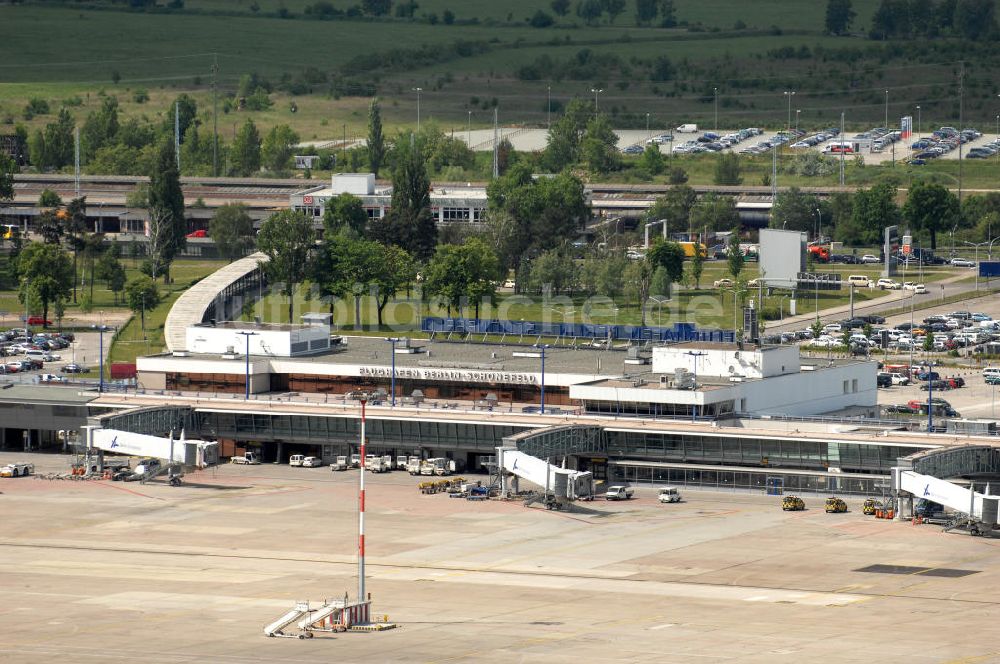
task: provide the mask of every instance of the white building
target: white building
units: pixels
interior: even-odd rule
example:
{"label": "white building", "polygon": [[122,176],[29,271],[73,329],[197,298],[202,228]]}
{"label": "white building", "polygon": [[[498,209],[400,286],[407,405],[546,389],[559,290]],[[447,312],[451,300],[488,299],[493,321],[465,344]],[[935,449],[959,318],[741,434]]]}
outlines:
{"label": "white building", "polygon": [[246,355],[249,342],[249,356],[292,357],[330,350],[331,342],[329,315],[312,315],[302,317],[307,321],[305,325],[248,323],[232,321],[194,325],[187,328],[185,352],[198,354],[221,355]]}
{"label": "white building", "polygon": [[[326,204],[332,198],[341,194],[348,193],[360,198],[370,219],[380,219],[386,215],[391,204],[392,186],[378,187],[373,173],[337,173],[332,176],[330,187],[320,186],[293,193],[290,198],[290,205],[293,210],[304,212],[318,221],[322,218]],[[485,188],[468,185],[440,185],[430,190],[431,212],[438,224],[480,222],[487,207],[487,196]]]}
{"label": "white building", "polygon": [[677,415],[690,414],[694,417],[715,417],[729,413],[800,416],[850,412],[874,416],[877,409],[876,366],[874,362],[852,360],[801,362],[797,346],[740,347],[735,344],[711,343],[683,343],[653,348],[651,373],[629,378],[595,381],[570,387],[570,398],[583,402],[586,411]]}

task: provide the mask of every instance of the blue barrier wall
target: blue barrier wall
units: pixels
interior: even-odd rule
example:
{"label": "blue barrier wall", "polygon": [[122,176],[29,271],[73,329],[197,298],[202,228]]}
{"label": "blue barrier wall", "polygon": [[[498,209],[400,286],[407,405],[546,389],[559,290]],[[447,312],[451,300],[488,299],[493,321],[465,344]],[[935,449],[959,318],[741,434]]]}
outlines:
{"label": "blue barrier wall", "polygon": [[732,330],[698,329],[693,323],[676,323],[671,327],[646,327],[630,325],[607,325],[580,323],[570,323],[461,318],[424,317],[421,321],[421,330],[430,333],[464,333],[555,336],[559,337],[605,339],[610,337],[617,340],[671,342],[690,341],[713,342],[735,342],[735,336]]}

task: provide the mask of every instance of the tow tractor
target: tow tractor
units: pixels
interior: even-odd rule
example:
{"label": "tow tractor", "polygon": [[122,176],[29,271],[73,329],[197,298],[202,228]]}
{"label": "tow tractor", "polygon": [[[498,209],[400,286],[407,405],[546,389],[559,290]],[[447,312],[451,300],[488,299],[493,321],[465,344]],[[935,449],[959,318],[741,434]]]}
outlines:
{"label": "tow tractor", "polygon": [[12,462],[0,468],[0,477],[10,477],[14,478],[18,477],[22,477],[30,475],[34,472],[34,465],[30,463],[20,462]]}

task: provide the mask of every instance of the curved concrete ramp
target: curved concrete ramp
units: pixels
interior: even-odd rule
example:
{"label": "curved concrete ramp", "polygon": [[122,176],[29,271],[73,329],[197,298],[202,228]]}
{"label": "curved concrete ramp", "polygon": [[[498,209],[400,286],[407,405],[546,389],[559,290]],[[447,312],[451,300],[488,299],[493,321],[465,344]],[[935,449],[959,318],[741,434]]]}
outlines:
{"label": "curved concrete ramp", "polygon": [[186,349],[186,331],[189,326],[204,322],[209,310],[216,304],[225,300],[243,280],[257,272],[260,264],[269,260],[265,254],[258,252],[225,266],[197,283],[179,297],[169,312],[165,323],[164,336],[167,347],[171,352]]}

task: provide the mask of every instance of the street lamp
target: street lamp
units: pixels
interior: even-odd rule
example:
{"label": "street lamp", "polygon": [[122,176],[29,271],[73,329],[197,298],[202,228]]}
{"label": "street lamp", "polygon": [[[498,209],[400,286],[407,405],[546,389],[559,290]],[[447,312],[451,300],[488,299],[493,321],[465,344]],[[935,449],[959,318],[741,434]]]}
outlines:
{"label": "street lamp", "polygon": [[[694,383],[694,390],[697,391],[697,362],[699,357],[708,355],[708,353],[697,351],[687,351],[685,354],[694,358],[694,369],[693,373]],[[697,404],[692,402],[692,421],[695,421],[697,412]]]}
{"label": "street lamp", "polygon": [[817,242],[822,243],[821,226],[821,212],[819,208],[815,208],[817,219],[817,227],[816,238]]}
{"label": "street lamp", "polygon": [[918,139],[921,138],[921,106],[917,105],[916,108],[918,116]]}
{"label": "street lamp", "polygon": [[888,115],[889,93],[889,89],[885,89],[885,123],[884,125],[887,131],[889,127]]}
{"label": "street lamp", "polygon": [[[103,342],[103,332],[112,328],[102,323],[98,325],[92,325],[92,329],[95,329],[99,331],[99,393],[103,392],[104,383]],[[101,312],[101,320],[103,320],[103,312]]]}
{"label": "street lamp", "polygon": [[801,109],[796,109],[796,112],[795,129],[797,133],[799,129],[799,124]]}
{"label": "street lamp", "polygon": [[783,93],[786,97],[788,106],[786,128],[786,131],[791,128],[791,107],[792,97],[796,94],[795,91],[785,91]]}
{"label": "street lamp", "polygon": [[714,95],[714,131],[718,132],[718,87],[713,87]]}
{"label": "street lamp", "polygon": [[544,415],[545,411],[545,359],[546,355],[545,351],[550,346],[546,344],[534,344],[534,347],[540,349],[541,369],[540,402],[540,414]]}
{"label": "street lamp", "polygon": [[595,99],[595,116],[598,112],[598,95],[604,91],[603,89],[592,88],[590,92],[594,93]]}
{"label": "street lamp", "polygon": [[391,363],[391,406],[395,407],[396,391],[395,351],[396,343],[401,339],[391,337],[384,339],[390,343]]}
{"label": "street lamp", "polygon": [[468,113],[467,134],[467,143],[470,150],[472,146],[471,141],[471,109]]}
{"label": "street lamp", "polygon": [[551,84],[547,88],[547,129],[551,128]]}
{"label": "street lamp", "polygon": [[420,125],[420,93],[422,92],[422,88],[418,87],[411,89],[417,93],[417,130],[419,133]]}
{"label": "street lamp", "polygon": [[650,137],[649,132],[649,125],[650,113],[648,112],[645,114],[646,118],[646,137],[647,141]]}
{"label": "street lamp", "polygon": [[247,331],[241,331],[236,334],[245,336],[246,343],[245,362],[245,400],[249,400],[250,390],[250,341],[250,337],[258,334],[257,332]]}

